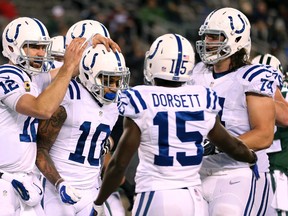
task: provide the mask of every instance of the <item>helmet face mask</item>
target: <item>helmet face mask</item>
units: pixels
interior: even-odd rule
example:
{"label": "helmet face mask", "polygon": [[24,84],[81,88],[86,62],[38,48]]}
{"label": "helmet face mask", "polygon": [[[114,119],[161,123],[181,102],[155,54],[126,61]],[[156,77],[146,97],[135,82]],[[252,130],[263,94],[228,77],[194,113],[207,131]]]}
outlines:
{"label": "helmet face mask", "polygon": [[[50,70],[49,63],[54,60],[50,55],[49,49],[51,48],[51,44],[50,39],[48,32],[46,28],[39,20],[26,17],[21,17],[14,20],[7,25],[4,30],[2,35],[3,55],[9,59],[12,63],[21,67],[24,71],[30,75],[34,75],[42,72],[46,72]],[[34,49],[43,49],[46,54],[43,56],[36,56]],[[33,31],[30,30],[33,29]]]}
{"label": "helmet face mask", "polygon": [[[203,38],[196,42],[196,49],[202,61],[206,64],[214,64],[222,60],[227,58],[232,55],[236,52],[243,48],[245,48],[249,56],[251,46],[250,48],[251,43],[250,34],[250,23],[246,16],[241,12],[236,9],[232,8],[221,8],[223,9],[216,10],[210,13],[199,30],[199,35]],[[225,40],[219,41],[215,41],[215,44],[211,44],[211,42],[212,41],[207,40],[207,35],[214,35],[223,36]],[[211,50],[211,45],[215,48]]]}
{"label": "helmet face mask", "polygon": [[190,42],[185,38],[180,35],[176,34],[164,34],[156,39],[152,44],[148,52],[146,52],[144,64],[144,75],[146,83],[154,85],[154,78],[157,78],[171,81],[184,82],[188,81],[192,72],[194,66],[195,60],[195,54],[192,46]]}
{"label": "helmet face mask", "polygon": [[107,51],[104,45],[98,44],[95,48],[89,47],[84,53],[80,62],[80,69],[79,80],[83,85],[100,103],[105,104],[109,104],[113,102],[118,102],[118,91],[126,90],[129,86],[130,72],[126,66],[124,58],[122,54],[117,52],[116,53]]}

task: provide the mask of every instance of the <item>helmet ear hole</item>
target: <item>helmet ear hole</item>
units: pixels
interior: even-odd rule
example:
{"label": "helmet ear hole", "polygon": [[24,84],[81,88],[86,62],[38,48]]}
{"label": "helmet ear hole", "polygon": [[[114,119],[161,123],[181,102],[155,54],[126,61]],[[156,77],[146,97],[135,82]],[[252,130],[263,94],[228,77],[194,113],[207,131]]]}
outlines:
{"label": "helmet ear hole", "polygon": [[241,36],[240,36],[236,38],[235,41],[237,43],[241,40]]}
{"label": "helmet ear hole", "polygon": [[84,73],[85,78],[88,80],[89,79],[89,75],[86,73]]}
{"label": "helmet ear hole", "polygon": [[15,52],[14,51],[13,47],[9,46],[8,47],[11,52]]}

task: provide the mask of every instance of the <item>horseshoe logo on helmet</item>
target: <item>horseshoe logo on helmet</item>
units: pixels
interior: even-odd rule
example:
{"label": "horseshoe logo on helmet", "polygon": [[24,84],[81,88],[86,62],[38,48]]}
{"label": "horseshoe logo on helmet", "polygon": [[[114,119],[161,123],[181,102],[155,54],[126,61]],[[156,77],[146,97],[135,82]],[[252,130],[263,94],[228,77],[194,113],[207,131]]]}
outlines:
{"label": "horseshoe logo on helmet", "polygon": [[19,29],[21,25],[22,24],[18,24],[16,27],[16,31],[14,37],[13,38],[9,38],[8,35],[9,28],[8,30],[7,28],[6,35],[6,40],[10,43],[14,42],[18,37],[19,33]]}
{"label": "horseshoe logo on helmet", "polygon": [[98,56],[98,53],[95,53],[93,56],[91,65],[90,66],[86,66],[85,63],[84,63],[87,56],[88,55],[84,56],[82,63],[83,68],[86,70],[91,70],[89,69],[93,68],[94,65],[96,61],[96,57]]}
{"label": "horseshoe logo on helmet", "polygon": [[71,33],[71,38],[73,39],[77,37],[81,37],[79,38],[83,37],[83,36],[85,32],[86,27],[84,27],[88,24],[86,23],[85,22],[82,26],[82,31],[79,36],[74,36],[72,31]]}
{"label": "horseshoe logo on helmet", "polygon": [[150,59],[152,59],[155,55],[156,54],[158,49],[161,42],[163,42],[163,40],[160,40],[157,45],[155,50],[152,54],[147,57]]}
{"label": "horseshoe logo on helmet", "polygon": [[236,34],[241,34],[245,29],[245,23],[240,14],[238,14],[238,16],[243,25],[241,29],[235,30],[235,27],[233,23],[233,17],[232,16],[228,16],[228,17],[230,20],[230,26],[233,31],[234,29]]}

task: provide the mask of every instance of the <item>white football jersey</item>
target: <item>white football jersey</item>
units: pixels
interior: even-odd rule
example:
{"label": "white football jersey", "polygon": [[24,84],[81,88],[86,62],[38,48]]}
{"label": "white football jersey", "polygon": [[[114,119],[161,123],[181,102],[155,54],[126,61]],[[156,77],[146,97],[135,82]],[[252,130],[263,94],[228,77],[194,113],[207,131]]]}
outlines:
{"label": "white football jersey", "polygon": [[15,111],[18,100],[24,94],[30,94],[37,97],[40,93],[41,89],[43,89],[49,84],[45,82],[50,82],[49,76],[47,73],[45,80],[35,78],[32,83],[28,75],[23,71],[17,67],[9,64],[0,66],[0,137],[1,142],[0,147],[0,169],[9,172],[31,172],[35,164],[36,156],[36,134],[38,126],[38,120],[34,118],[23,115]]}
{"label": "white football jersey", "polygon": [[135,177],[137,193],[142,192],[158,190],[173,189],[198,185],[200,184],[200,178],[198,173],[202,160],[203,151],[202,142],[214,125],[217,114],[221,110],[216,93],[209,89],[201,86],[184,86],[176,88],[172,88],[156,86],[147,86],[141,85],[125,91],[121,95],[121,102],[119,106],[119,111],[121,115],[131,118],[138,126],[141,131],[141,139],[138,151],[139,157],[139,163]]}
{"label": "white football jersey", "polygon": [[51,157],[57,169],[62,177],[73,186],[77,188],[84,189],[99,187],[99,179],[101,164],[101,159],[100,155],[104,141],[110,134],[118,118],[118,111],[116,103],[100,106],[92,95],[79,83],[72,79],[62,104],[65,108],[67,113],[67,118],[64,123],[58,136],[50,151]]}
{"label": "white football jersey", "polygon": [[[221,121],[227,130],[232,134],[236,136],[243,134],[251,129],[250,127],[245,94],[247,92],[252,92],[271,97],[273,97],[275,93],[278,83],[278,72],[271,69],[271,67],[267,67],[263,65],[247,65],[216,79],[213,78],[213,73],[201,62],[194,67],[189,84],[197,84],[212,88],[216,92],[219,97],[220,104],[223,110],[220,113]],[[204,158],[202,166],[204,168],[219,169],[241,167],[247,167],[249,164],[236,161],[224,153],[218,153],[220,154],[210,155]],[[264,149],[256,152],[258,157],[258,167],[260,172],[268,171],[269,165],[268,157]]]}

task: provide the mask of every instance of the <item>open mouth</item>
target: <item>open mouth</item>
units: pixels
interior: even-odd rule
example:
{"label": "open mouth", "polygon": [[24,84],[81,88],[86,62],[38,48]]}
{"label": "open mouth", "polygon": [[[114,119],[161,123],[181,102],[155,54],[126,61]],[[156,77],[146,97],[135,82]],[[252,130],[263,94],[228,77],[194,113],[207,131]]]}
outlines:
{"label": "open mouth", "polygon": [[36,60],[36,61],[31,62],[30,65],[35,68],[41,68],[43,63],[43,61]]}

